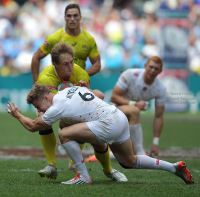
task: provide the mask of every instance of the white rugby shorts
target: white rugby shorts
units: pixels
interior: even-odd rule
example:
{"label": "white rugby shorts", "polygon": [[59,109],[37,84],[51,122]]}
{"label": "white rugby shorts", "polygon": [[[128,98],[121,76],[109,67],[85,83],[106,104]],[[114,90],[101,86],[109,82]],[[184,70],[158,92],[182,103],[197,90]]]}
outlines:
{"label": "white rugby shorts", "polygon": [[116,111],[106,117],[95,121],[87,122],[85,123],[87,124],[89,128],[95,135],[100,144],[106,143],[111,144],[120,144],[126,141],[130,136],[129,125],[128,120],[124,113],[117,109],[116,110]]}

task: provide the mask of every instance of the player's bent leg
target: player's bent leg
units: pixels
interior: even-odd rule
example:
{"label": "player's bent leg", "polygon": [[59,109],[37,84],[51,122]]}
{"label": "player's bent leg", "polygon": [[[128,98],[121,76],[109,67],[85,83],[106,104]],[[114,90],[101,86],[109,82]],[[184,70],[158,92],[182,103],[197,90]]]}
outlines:
{"label": "player's bent leg", "polygon": [[162,170],[170,172],[178,176],[183,180],[184,180],[186,184],[193,184],[194,180],[192,179],[192,175],[186,167],[184,162],[183,161],[173,164],[166,161],[161,160],[142,155],[138,155],[134,156],[131,152],[131,147],[127,141],[130,141],[130,139],[126,141],[126,142],[119,145],[112,145],[110,146],[113,153],[118,161],[121,165],[123,167],[129,169],[133,168],[138,169],[149,169]]}
{"label": "player's bent leg", "polygon": [[39,131],[40,136],[40,140],[41,140],[44,151],[48,164],[53,163],[56,168],[56,159],[55,154],[56,142],[56,138],[54,133],[52,129],[49,130],[41,131]]}
{"label": "player's bent leg", "polygon": [[[67,154],[65,149],[60,141],[60,140],[58,136],[57,145],[57,149],[60,155],[64,155],[63,156]],[[65,127],[70,126],[63,121],[60,121],[58,132],[59,133],[61,129],[63,129]],[[73,161],[71,159],[69,162],[69,169],[73,171],[76,171],[76,168]],[[83,149],[84,145],[84,143],[82,142],[78,142],[79,145],[81,150]]]}
{"label": "player's bent leg", "polygon": [[[73,171],[77,171],[76,168],[76,167],[73,161],[70,159],[69,164],[69,169]],[[84,143],[82,142],[78,142],[78,144],[80,148],[81,152],[84,147]],[[64,147],[63,146],[63,148],[64,148]]]}
{"label": "player's bent leg", "polygon": [[92,144],[99,144],[99,143],[96,137],[92,131],[89,128],[86,123],[77,123],[79,124],[72,125],[64,128],[60,131],[58,135],[60,139],[62,144],[66,143],[72,140],[77,141],[83,141]]}
{"label": "player's bent leg", "polygon": [[110,147],[115,157],[118,162],[122,167],[126,166],[128,168],[132,168],[136,165],[137,161],[137,156],[134,156],[132,148],[132,143],[130,139],[130,138],[128,139],[124,142],[120,144],[114,144],[110,145]]}
{"label": "player's bent leg", "polygon": [[47,178],[51,178],[55,179],[57,176],[56,159],[55,154],[56,142],[56,138],[54,134],[52,129],[48,130],[42,131],[39,132],[40,136],[40,140],[41,140],[44,151],[48,164],[45,168],[39,171],[38,170],[38,174],[42,177],[46,176]]}
{"label": "player's bent leg", "polygon": [[117,107],[128,117],[130,126],[130,138],[134,147],[135,151],[137,155],[146,155],[146,153],[143,147],[143,135],[142,128],[140,124],[140,111],[137,107],[131,106],[126,106],[122,105],[122,106]]}
{"label": "player's bent leg", "polygon": [[95,154],[95,156],[100,162],[103,168],[103,170],[105,174],[109,174],[112,169],[110,161],[110,157],[108,149],[108,146],[105,144],[90,144],[93,146]]}

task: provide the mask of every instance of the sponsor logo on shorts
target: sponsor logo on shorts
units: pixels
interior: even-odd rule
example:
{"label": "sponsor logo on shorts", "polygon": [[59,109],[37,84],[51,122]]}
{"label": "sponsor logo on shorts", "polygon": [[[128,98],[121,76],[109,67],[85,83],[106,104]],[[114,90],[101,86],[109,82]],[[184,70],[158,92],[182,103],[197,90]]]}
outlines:
{"label": "sponsor logo on shorts", "polygon": [[44,43],[45,46],[48,47],[51,45],[45,40]]}
{"label": "sponsor logo on shorts", "polygon": [[160,160],[158,158],[156,161],[156,165],[159,165],[160,164]]}

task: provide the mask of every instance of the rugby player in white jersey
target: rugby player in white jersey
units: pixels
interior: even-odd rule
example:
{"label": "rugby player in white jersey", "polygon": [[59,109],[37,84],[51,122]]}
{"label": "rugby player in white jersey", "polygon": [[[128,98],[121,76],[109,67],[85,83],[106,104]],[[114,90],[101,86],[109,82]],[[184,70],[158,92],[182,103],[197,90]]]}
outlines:
{"label": "rugby player in white jersey", "polygon": [[99,91],[91,91],[84,87],[74,86],[60,91],[55,96],[44,84],[35,84],[31,90],[27,97],[27,104],[33,104],[38,111],[45,114],[34,120],[24,116],[20,112],[19,108],[13,103],[8,102],[8,107],[7,109],[11,115],[17,119],[25,128],[32,132],[35,132],[42,129],[48,129],[55,122],[60,119],[74,125],[63,128],[59,133],[59,137],[66,151],[75,164],[78,174],[73,179],[61,183],[66,184],[92,184],[92,180],[86,168],[79,145],[76,141],[81,141],[89,143],[97,150],[102,151],[108,143],[112,151],[120,165],[127,169],[151,169],[164,170],[172,173],[178,176],[188,184],[193,184],[194,182],[190,173],[186,167],[184,161],[180,161],[174,164],[161,160],[142,155],[134,155],[133,153],[127,116],[113,105],[110,105],[99,98],[101,98],[105,95]]}
{"label": "rugby player in white jersey", "polygon": [[150,156],[158,156],[158,148],[159,140],[161,133],[164,121],[163,117],[165,101],[166,93],[166,88],[162,82],[156,77],[160,74],[162,70],[162,61],[158,56],[154,56],[149,58],[143,69],[129,69],[123,72],[119,78],[115,86],[111,96],[111,102],[115,103],[118,107],[127,117],[129,121],[130,133],[130,137],[137,155],[142,155],[146,154],[146,153],[143,147],[143,137],[142,128],[140,124],[140,111],[146,110],[149,104],[148,101],[155,98],[155,114],[153,124],[153,143],[150,152]]}

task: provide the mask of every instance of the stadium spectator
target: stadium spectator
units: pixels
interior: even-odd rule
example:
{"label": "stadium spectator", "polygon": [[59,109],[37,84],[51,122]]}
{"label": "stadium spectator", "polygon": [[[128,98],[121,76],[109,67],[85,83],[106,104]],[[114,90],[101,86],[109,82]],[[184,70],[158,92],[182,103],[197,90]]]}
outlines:
{"label": "stadium spectator", "polygon": [[[199,10],[199,2],[194,0],[186,1],[166,0],[146,2],[143,4],[138,4],[132,1],[124,1],[123,7],[117,7],[117,1],[79,1],[80,5],[84,15],[80,25],[90,33],[95,39],[101,55],[102,69],[108,69],[109,66],[115,69],[115,64],[111,62],[107,67],[105,62],[106,58],[115,61],[115,58],[110,58],[109,54],[106,49],[110,48],[109,45],[114,46],[113,38],[118,39],[123,50],[122,65],[119,69],[135,67],[141,68],[143,64],[143,58],[142,49],[144,45],[148,47],[148,51],[153,51],[157,52],[156,48],[158,43],[159,31],[155,18],[157,8],[185,9],[185,8],[189,7],[189,19],[191,23],[190,35],[194,34],[196,36],[192,45],[189,42],[189,47],[198,46],[199,34],[198,20]],[[3,48],[3,67],[7,66],[13,68],[13,60],[21,51],[25,49],[26,44],[22,46],[18,46],[19,43],[14,41],[20,38],[26,41],[30,41],[37,44],[37,47],[41,45],[46,36],[51,34],[63,26],[63,13],[67,2],[59,0],[55,1],[48,0],[28,1],[22,0],[24,1],[7,1],[6,4],[0,5],[0,23],[2,28],[0,30],[0,43],[3,47],[4,40],[4,36],[7,32],[11,33],[10,37],[10,41],[5,49]],[[196,61],[198,55],[188,61],[192,72],[199,72],[194,67],[199,68],[199,65],[193,66]],[[48,55],[46,58],[42,59],[41,64],[40,71],[48,64],[50,59]],[[110,37],[106,37],[106,29],[112,28],[113,21],[118,24],[108,33],[110,36],[112,31],[112,39],[107,39]],[[14,42],[15,46],[8,57],[7,51]],[[92,66],[87,60],[87,70]],[[110,17],[111,13],[114,16],[111,23]],[[149,50],[152,44],[148,44],[153,42],[153,49]],[[121,38],[117,32],[121,31]],[[116,64],[116,68],[119,68],[119,64]],[[191,58],[191,54],[188,49],[190,58]],[[113,31],[115,31],[116,35],[113,35]],[[12,68],[10,74],[14,71]],[[198,50],[196,54],[200,54]],[[35,51],[35,44],[33,46]],[[152,53],[149,57],[153,55]]]}
{"label": "stadium spectator", "polygon": [[[173,164],[163,160],[156,159],[142,155],[134,155],[132,148],[132,144],[130,139],[130,135],[127,117],[119,110],[114,106],[109,104],[98,98],[104,98],[103,94],[97,90],[89,90],[84,87],[80,87],[76,86],[67,88],[55,95],[43,84],[35,84],[31,90],[27,97],[27,103],[33,105],[39,112],[43,112],[45,114],[34,120],[26,117],[21,114],[19,108],[13,103],[8,102],[8,107],[7,109],[11,115],[17,119],[26,129],[32,132],[35,132],[42,129],[49,129],[52,124],[61,119],[67,122],[75,123],[76,124],[60,130],[59,137],[64,147],[68,154],[75,163],[78,173],[73,179],[61,183],[64,184],[92,184],[92,180],[85,165],[79,145],[76,141],[82,140],[91,144],[96,149],[102,152],[106,148],[108,143],[118,162],[123,168],[130,169],[151,169],[168,171],[180,177],[187,184],[193,184],[194,182],[191,174],[186,167],[184,160]],[[76,110],[74,110],[74,106],[76,106]]]}

